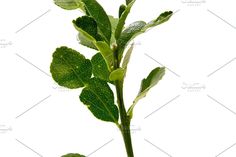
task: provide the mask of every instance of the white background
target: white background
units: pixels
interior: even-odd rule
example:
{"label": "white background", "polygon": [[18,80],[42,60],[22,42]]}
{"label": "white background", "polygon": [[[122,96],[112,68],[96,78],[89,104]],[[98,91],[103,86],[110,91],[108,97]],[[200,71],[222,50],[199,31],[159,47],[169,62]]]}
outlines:
{"label": "white background", "polygon": [[[135,40],[136,46],[131,60],[125,85],[125,97],[127,109],[138,92],[141,79],[147,76],[150,71],[157,66],[162,66],[157,61],[169,69],[161,82],[149,92],[147,97],[136,106],[132,123],[133,135],[132,133],[135,157],[142,157],[146,156],[153,157],[236,157],[236,96],[236,60],[236,12],[234,0],[179,1],[163,0],[137,0],[128,19],[127,24],[139,20],[144,20],[148,22],[164,11],[169,10],[177,11],[170,21],[140,36]],[[0,68],[1,72],[0,83],[0,157],[35,157],[39,156],[48,157],[57,157],[69,153],[79,153],[93,157],[126,157],[125,151],[120,133],[114,124],[97,120],[78,99],[80,90],[68,90],[60,87],[51,79],[49,69],[52,54],[56,47],[64,45],[76,49],[89,58],[96,53],[80,45],[76,39],[76,31],[73,27],[71,21],[82,14],[77,11],[66,11],[55,6],[51,0],[42,0],[38,1],[32,0],[0,0]],[[109,14],[116,16],[119,5],[125,2],[120,0],[99,0]]]}

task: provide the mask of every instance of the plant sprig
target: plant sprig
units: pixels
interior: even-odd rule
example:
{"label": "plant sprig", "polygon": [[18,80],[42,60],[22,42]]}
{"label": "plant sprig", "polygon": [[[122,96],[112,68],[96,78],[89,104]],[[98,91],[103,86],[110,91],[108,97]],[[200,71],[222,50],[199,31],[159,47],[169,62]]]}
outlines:
{"label": "plant sprig", "polygon": [[[114,123],[121,131],[126,149],[127,157],[134,157],[130,132],[130,125],[133,114],[133,110],[138,101],[142,98],[145,97],[149,90],[157,84],[161,80],[165,73],[165,67],[158,67],[152,70],[146,78],[142,80],[140,90],[128,110],[125,109],[125,105],[123,97],[123,86],[129,62],[134,47],[133,43],[127,50],[128,45],[133,39],[147,30],[168,21],[173,14],[172,11],[167,11],[161,14],[155,19],[147,23],[143,21],[137,21],[127,26],[125,24],[127,18],[136,0],[126,0],[126,4],[122,4],[119,9],[118,15],[117,19],[107,14],[101,5],[95,0],[54,0],[55,4],[64,9],[69,10],[80,9],[85,15],[74,20],[73,19],[73,24],[78,33],[78,37],[80,44],[95,50],[98,52],[90,59],[85,58],[80,52],[64,46],[57,48],[53,54],[53,58],[50,69],[53,79],[61,86],[71,89],[83,88],[79,97],[81,102],[88,107],[88,108],[95,117],[101,120]],[[68,154],[61,157],[84,157],[83,155],[77,154]],[[110,86],[115,86],[116,90],[116,94],[111,90]],[[117,101],[115,104],[115,96]]]}

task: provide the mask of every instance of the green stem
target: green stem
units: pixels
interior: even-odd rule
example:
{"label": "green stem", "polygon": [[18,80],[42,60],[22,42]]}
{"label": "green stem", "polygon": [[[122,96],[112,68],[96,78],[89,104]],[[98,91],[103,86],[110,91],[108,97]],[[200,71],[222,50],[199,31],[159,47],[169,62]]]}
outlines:
{"label": "green stem", "polygon": [[120,130],[122,134],[126,149],[127,155],[127,157],[134,157],[132,145],[131,135],[130,130],[130,120],[128,116],[127,115],[126,110],[124,105],[123,96],[123,81],[116,81],[116,83],[117,99],[119,107],[120,116],[121,122],[120,126]]}
{"label": "green stem", "polygon": [[[117,98],[117,101],[119,109],[120,118],[121,120],[121,125],[120,123],[119,128],[122,134],[125,146],[126,147],[127,157],[134,157],[132,143],[131,135],[130,130],[130,118],[127,114],[124,103],[123,94],[123,80],[119,80],[115,81],[115,82]],[[114,70],[120,67],[120,64],[118,59],[118,55],[116,49],[114,51]]]}

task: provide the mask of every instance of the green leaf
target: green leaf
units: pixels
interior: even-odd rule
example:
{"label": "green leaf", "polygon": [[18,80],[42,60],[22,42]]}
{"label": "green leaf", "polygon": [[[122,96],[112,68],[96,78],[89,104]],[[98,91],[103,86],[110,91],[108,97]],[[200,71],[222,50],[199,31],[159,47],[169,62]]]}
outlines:
{"label": "green leaf", "polygon": [[65,47],[59,47],[61,48],[57,48],[53,55],[53,59],[50,67],[50,71],[54,80],[60,85],[71,89],[79,88],[84,86],[88,81],[91,77],[92,73],[92,67],[91,62],[78,52],[72,49]]}
{"label": "green leaf", "polygon": [[96,21],[91,17],[87,16],[84,16],[80,17],[75,20],[73,20],[73,23],[75,27],[79,32],[78,37],[80,44],[81,44],[90,48],[97,49],[94,43],[102,39],[101,35],[98,34],[98,30]]}
{"label": "green leaf", "polygon": [[161,67],[163,68],[158,67],[153,70],[151,72],[148,76],[148,77],[142,80],[141,88],[139,92],[139,95],[137,95],[142,97],[147,95],[146,94],[149,90],[151,88],[154,86],[161,80],[165,73],[165,68]]}
{"label": "green leaf", "polygon": [[162,67],[158,67],[154,69],[153,69],[148,76],[148,77],[142,80],[141,87],[139,92],[137,96],[133,102],[132,106],[130,107],[128,111],[128,115],[132,118],[133,110],[135,106],[139,100],[146,96],[147,92],[153,87],[161,80],[165,73],[165,69],[164,67],[160,68]]}
{"label": "green leaf", "polygon": [[119,59],[121,59],[124,51],[126,47],[127,43],[128,45],[130,41],[134,38],[141,33],[142,28],[145,27],[146,23],[143,21],[138,21],[136,22],[135,22],[129,25],[128,28],[127,28],[122,32],[120,37],[117,42],[118,47],[118,51]]}
{"label": "green leaf", "polygon": [[119,19],[117,18],[112,17],[114,16],[109,16],[109,18],[112,28],[111,42],[111,44],[115,43],[116,41],[115,36],[115,32]]}
{"label": "green leaf", "polygon": [[94,55],[91,60],[92,66],[92,70],[94,77],[98,78],[105,81],[109,82],[109,77],[110,73],[107,67],[107,65],[103,57],[100,53],[98,53]]}
{"label": "green leaf", "polygon": [[128,64],[130,60],[131,55],[134,47],[134,45],[133,43],[126,53],[126,54],[124,58],[122,63],[122,67],[124,70],[124,78],[126,75]]}
{"label": "green leaf", "polygon": [[61,156],[64,157],[86,157],[83,155],[77,154],[73,154],[71,153],[69,154]]}
{"label": "green leaf", "polygon": [[111,31],[111,24],[109,20],[108,16],[102,6],[95,0],[81,0],[85,5],[86,9],[88,12],[90,16],[92,16],[97,23],[98,27],[100,30],[102,34],[106,39],[106,40],[109,44],[110,41],[112,29]]}
{"label": "green leaf", "polygon": [[121,15],[119,19],[119,20],[115,33],[115,38],[118,40],[123,29],[125,24],[125,22],[129,13],[130,13],[130,11],[135,1],[136,0],[133,0],[125,9]]}
{"label": "green leaf", "polygon": [[133,23],[121,33],[120,37],[117,42],[118,47],[119,51],[118,50],[119,58],[120,59],[121,59],[124,51],[126,47],[132,39],[133,39],[140,34],[144,33],[144,32],[150,28],[161,24],[169,20],[173,13],[172,11],[168,11],[163,13],[162,13],[158,18],[146,24],[146,23],[142,21],[138,21]]}
{"label": "green leaf", "polygon": [[81,0],[54,0],[54,2],[55,4],[63,9],[70,10],[78,9],[78,8],[82,10],[82,11],[86,11],[84,9],[84,5]]}
{"label": "green leaf", "polygon": [[87,16],[84,16],[80,17],[75,20],[73,20],[73,23],[76,29],[82,34],[84,38],[87,38],[85,39],[95,42],[93,41],[98,41],[102,40],[102,37],[98,34],[98,30],[96,21],[91,17]]}
{"label": "green leaf", "polygon": [[173,14],[173,12],[171,11],[167,11],[165,12],[161,14],[160,14],[158,18],[150,22],[144,27],[142,31],[144,32],[148,29],[152,27],[154,27],[168,21],[171,17]]}
{"label": "green leaf", "polygon": [[109,70],[110,72],[113,66],[113,52],[107,43],[103,41],[99,41],[95,43],[96,46],[102,55],[105,60],[106,63]]}
{"label": "green leaf", "polygon": [[91,48],[97,50],[96,46],[94,45],[92,41],[87,38],[84,34],[80,33],[78,33],[78,40],[81,45]]}
{"label": "green leaf", "polygon": [[127,5],[131,3],[133,1],[131,0],[126,0],[126,3]]}
{"label": "green leaf", "polygon": [[[91,41],[94,46],[99,50],[106,62],[107,66],[109,70],[110,71],[111,71],[113,64],[113,52],[110,47],[105,41],[101,41],[101,37],[97,32],[97,28],[96,21],[92,18],[87,16],[83,16],[83,17],[78,18],[72,22],[74,23],[76,29],[85,37],[87,41]],[[90,44],[89,46],[91,46]]]}
{"label": "green leaf", "polygon": [[124,69],[123,68],[119,68],[111,72],[111,73],[109,77],[110,80],[113,81],[119,80],[123,80],[124,76]]}
{"label": "green leaf", "polygon": [[89,82],[87,86],[83,89],[81,94],[80,95],[80,100],[85,104],[95,117],[101,120],[111,122],[118,124],[118,120],[119,116],[118,113],[118,109],[116,105],[114,103],[114,96],[112,91],[106,82],[101,80],[97,78],[92,78]]}
{"label": "green leaf", "polygon": [[122,4],[119,8],[119,18],[120,18],[122,14],[125,10],[126,9],[126,5]]}

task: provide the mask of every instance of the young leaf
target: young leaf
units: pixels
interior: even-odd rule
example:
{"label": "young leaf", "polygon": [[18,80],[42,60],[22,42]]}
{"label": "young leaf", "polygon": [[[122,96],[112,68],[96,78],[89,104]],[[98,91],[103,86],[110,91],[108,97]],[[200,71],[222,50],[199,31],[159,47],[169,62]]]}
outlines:
{"label": "young leaf", "polygon": [[118,51],[119,59],[121,59],[124,51],[126,47],[127,44],[135,37],[139,34],[140,34],[143,27],[145,27],[146,23],[143,21],[139,21],[135,22],[129,25],[128,28],[127,28],[122,32],[120,37],[117,42],[118,47]]}
{"label": "young leaf", "polygon": [[82,10],[82,11],[86,11],[84,9],[84,5],[81,0],[54,0],[54,2],[55,4],[63,9],[70,10],[78,9],[78,8]]}
{"label": "young leaf", "polygon": [[111,42],[110,43],[112,44],[116,42],[115,36],[115,32],[119,19],[117,18],[112,17],[114,16],[109,16],[109,18],[112,28]]}
{"label": "young leaf", "polygon": [[106,42],[102,41],[99,41],[95,43],[96,46],[102,55],[105,60],[106,63],[109,70],[110,71],[111,71],[113,64],[113,52],[110,47]]}
{"label": "young leaf", "polygon": [[111,122],[118,124],[118,120],[119,116],[118,113],[118,109],[116,105],[114,103],[114,96],[112,91],[106,82],[101,80],[97,78],[91,78],[87,86],[83,89],[81,94],[80,95],[80,100],[85,104],[95,117],[101,120]]}
{"label": "young leaf", "polygon": [[173,12],[171,11],[167,11],[165,12],[161,14],[160,14],[158,18],[150,22],[144,27],[142,31],[144,32],[148,29],[152,27],[154,27],[163,23],[169,20],[173,14]]}
{"label": "young leaf", "polygon": [[92,67],[91,62],[78,52],[72,49],[65,47],[59,47],[61,48],[57,48],[53,55],[53,59],[50,67],[50,71],[54,80],[60,85],[71,89],[79,88],[84,86],[88,81],[91,77],[92,73]]}
{"label": "young leaf", "polygon": [[122,4],[119,8],[119,18],[120,18],[122,14],[125,10],[126,9],[126,5]]}
{"label": "young leaf", "polygon": [[92,66],[92,70],[94,77],[98,78],[107,82],[109,82],[109,77],[110,73],[107,67],[107,65],[103,57],[100,53],[98,53],[94,55],[91,60]]}
{"label": "young leaf", "polygon": [[134,45],[133,43],[126,53],[125,57],[124,58],[122,63],[122,67],[124,70],[124,78],[126,75],[128,64],[130,60],[131,55],[133,50]]}
{"label": "young leaf", "polygon": [[123,29],[125,24],[125,22],[129,13],[130,13],[130,11],[135,1],[136,0],[133,0],[125,9],[122,13],[119,19],[118,25],[117,25],[115,33],[115,38],[118,40]]}
{"label": "young leaf", "polygon": [[153,87],[161,80],[165,73],[165,69],[163,66],[162,68],[158,67],[154,69],[153,69],[148,76],[148,77],[142,80],[141,87],[139,92],[137,96],[133,102],[132,106],[130,107],[128,111],[128,114],[132,119],[133,109],[139,100],[146,96],[147,92]]}
{"label": "young leaf", "polygon": [[105,41],[101,41],[101,37],[97,32],[97,27],[96,22],[93,18],[86,16],[82,16],[84,17],[77,18],[77,19],[73,21],[75,27],[86,39],[91,41],[96,47],[100,52],[105,60],[109,70],[110,72],[113,65],[113,53],[110,47]]}
{"label": "young leaf", "polygon": [[111,72],[111,73],[109,77],[110,80],[113,81],[119,80],[123,80],[124,76],[124,69],[123,68],[119,68]]}
{"label": "young leaf", "polygon": [[126,3],[127,5],[133,1],[131,0],[126,0]]}
{"label": "young leaf", "polygon": [[126,47],[132,39],[133,39],[140,34],[144,33],[144,32],[150,28],[161,24],[169,20],[173,13],[172,11],[168,11],[163,13],[156,19],[152,21],[147,24],[145,22],[141,21],[135,22],[133,23],[121,33],[121,35],[117,42],[118,47],[119,51],[118,50],[119,58],[120,59],[121,59],[124,51]]}
{"label": "young leaf", "polygon": [[76,29],[79,31],[78,38],[81,44],[90,48],[97,49],[95,45],[94,46],[94,42],[101,40],[102,40],[102,37],[98,34],[98,30],[96,21],[91,17],[87,16],[84,16],[80,17],[75,20],[73,20],[73,23]]}
{"label": "young leaf", "polygon": [[88,40],[94,41],[98,41],[102,40],[102,38],[98,33],[97,24],[95,20],[91,17],[87,16],[84,16],[80,17],[75,20],[73,20],[73,23],[76,29]]}
{"label": "young leaf", "polygon": [[83,155],[77,154],[73,154],[71,153],[69,154],[61,156],[64,157],[86,157]]}
{"label": "young leaf", "polygon": [[106,39],[107,42],[110,43],[111,33],[112,32],[111,28],[111,24],[109,20],[108,16],[100,4],[95,0],[81,0],[85,5],[86,9],[88,12],[90,16],[92,16],[97,23],[100,30],[102,34]]}
{"label": "young leaf", "polygon": [[153,70],[151,72],[148,76],[147,78],[143,79],[141,84],[141,88],[139,92],[139,95],[137,96],[146,96],[146,93],[161,80],[165,73],[165,68],[161,67],[163,68],[158,67]]}
{"label": "young leaf", "polygon": [[84,46],[89,47],[89,48],[97,50],[96,46],[94,45],[92,41],[87,38],[86,36],[81,33],[78,33],[78,38],[77,38],[80,44]]}

